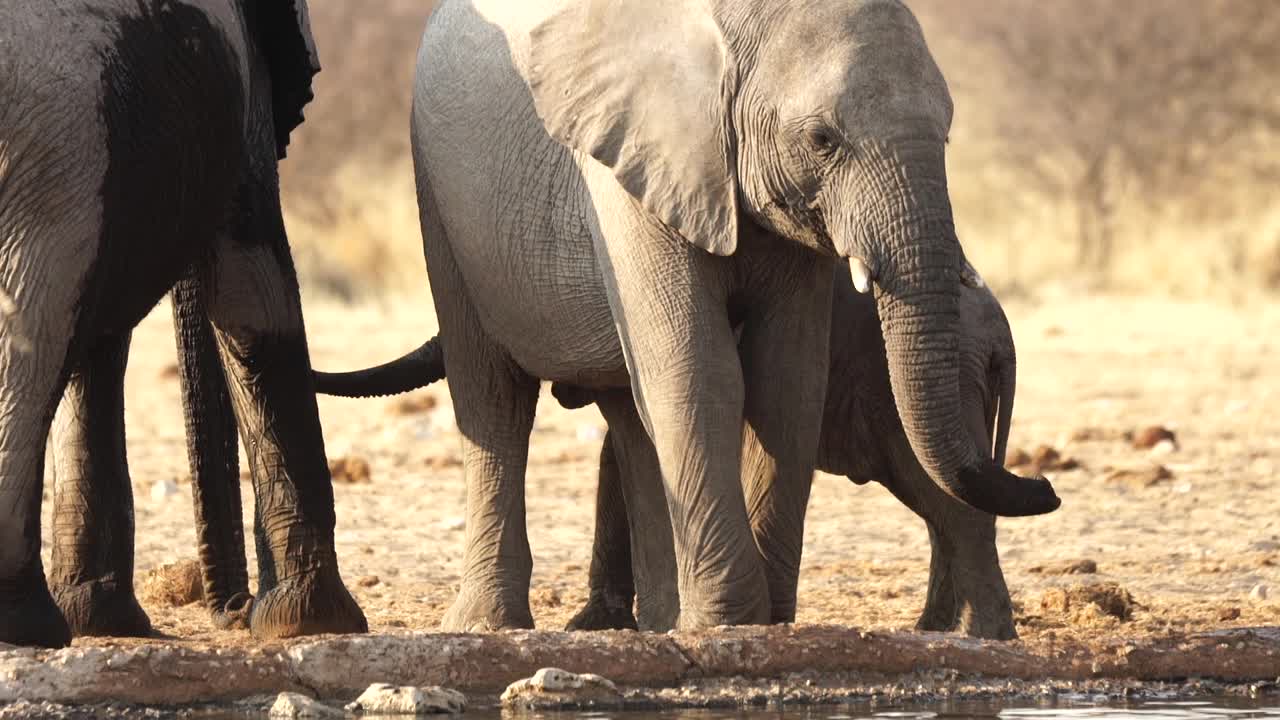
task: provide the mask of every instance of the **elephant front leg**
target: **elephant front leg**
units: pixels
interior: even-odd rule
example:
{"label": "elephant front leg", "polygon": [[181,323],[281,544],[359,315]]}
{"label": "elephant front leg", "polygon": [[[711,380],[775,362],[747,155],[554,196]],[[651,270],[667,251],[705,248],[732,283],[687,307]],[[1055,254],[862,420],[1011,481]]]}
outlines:
{"label": "elephant front leg", "polygon": [[98,340],[70,378],[54,423],[55,487],[52,562],[49,579],[52,593],[74,636],[148,636],[153,627],[134,595],[134,515],[132,490],[126,457],[124,415],[124,379],[131,336],[127,333]]}
{"label": "elephant front leg", "polygon": [[898,436],[889,447],[894,470],[884,484],[905,505],[925,521],[929,530],[931,549],[929,588],[925,606],[917,624],[919,630],[958,631],[974,637],[1005,640],[1017,637],[1008,589],[1000,566],[996,540],[996,516],[971,508],[943,493],[921,468],[904,436]]}
{"label": "elephant front leg", "polygon": [[251,613],[250,630],[256,637],[281,638],[324,633],[367,632],[367,620],[341,580],[334,548],[334,496],[324,448],[297,285],[277,206],[275,212],[247,213],[250,220],[272,224],[263,233],[250,227],[242,237],[224,239],[218,246],[210,284],[210,316],[218,338],[230,392],[252,474],[255,496],[255,512],[270,548],[260,559],[259,592]]}
{"label": "elephant front leg", "polygon": [[673,531],[680,606],[678,628],[697,629],[720,625],[759,624],[769,621],[768,586],[748,522],[740,475],[743,411],[743,380],[736,344],[727,311],[731,261],[708,255],[651,223],[611,205],[597,208],[601,231],[597,244],[609,299],[631,376],[633,393],[641,420],[656,449]]}
{"label": "elephant front leg", "polygon": [[[205,605],[218,629],[248,628],[253,599],[249,592],[240,488],[236,418],[223,371],[217,341],[208,318],[206,290],[195,276],[181,280],[172,291],[172,302],[195,517]],[[261,556],[270,559],[270,545],[259,531]],[[275,584],[273,571],[260,576],[260,582],[268,587]]]}
{"label": "elephant front leg", "polygon": [[595,523],[591,562],[589,572],[589,593],[586,605],[569,621],[566,630],[638,629],[633,609],[635,598],[635,586],[632,573],[631,532],[622,488],[619,465],[612,441],[613,430],[606,433],[601,450],[595,511]]}
{"label": "elephant front leg", "polygon": [[779,623],[794,622],[806,512],[817,455],[827,389],[830,299],[832,271],[829,261],[792,250],[786,260],[775,261],[774,268],[787,268],[787,286],[767,305],[745,319],[740,344],[747,392],[743,441],[743,482],[752,531],[764,559],[771,601],[770,622]]}

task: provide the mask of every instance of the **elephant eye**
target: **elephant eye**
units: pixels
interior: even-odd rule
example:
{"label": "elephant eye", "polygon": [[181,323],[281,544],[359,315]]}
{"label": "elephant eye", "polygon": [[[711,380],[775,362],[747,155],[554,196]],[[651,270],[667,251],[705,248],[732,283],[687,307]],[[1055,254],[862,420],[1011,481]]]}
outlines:
{"label": "elephant eye", "polygon": [[839,141],[835,132],[829,128],[819,126],[807,129],[805,133],[805,139],[811,149],[815,152],[822,155],[828,155],[834,152],[839,146]]}

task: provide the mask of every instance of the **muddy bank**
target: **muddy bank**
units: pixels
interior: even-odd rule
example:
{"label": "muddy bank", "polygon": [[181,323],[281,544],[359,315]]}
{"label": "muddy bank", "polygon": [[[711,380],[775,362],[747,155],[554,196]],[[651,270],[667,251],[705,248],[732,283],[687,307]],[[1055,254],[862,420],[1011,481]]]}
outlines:
{"label": "muddy bank", "polygon": [[1063,682],[1136,681],[1162,682],[1199,678],[1231,683],[1274,682],[1280,674],[1280,629],[1243,629],[1133,641],[983,642],[951,635],[861,631],[833,626],[722,629],[704,633],[574,633],[527,631],[471,635],[420,633],[322,638],[270,646],[227,648],[171,643],[78,647],[56,651],[8,648],[0,652],[0,704],[18,701],[72,703],[117,702],[144,705],[177,705],[201,702],[227,702],[289,690],[325,698],[352,698],[375,681],[406,685],[441,685],[466,691],[477,705],[488,704],[508,684],[547,666],[598,673],[629,689],[629,702],[695,705],[717,695],[748,703],[756,695],[804,704],[866,694],[876,687],[919,688],[928,679],[929,690],[1027,693]]}

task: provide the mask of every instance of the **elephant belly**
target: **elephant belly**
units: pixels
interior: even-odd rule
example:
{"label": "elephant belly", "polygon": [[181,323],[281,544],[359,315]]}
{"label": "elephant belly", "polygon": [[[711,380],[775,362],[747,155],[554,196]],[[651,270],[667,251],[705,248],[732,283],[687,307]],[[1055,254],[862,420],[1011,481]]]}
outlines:
{"label": "elephant belly", "polygon": [[584,182],[570,152],[547,135],[534,111],[529,90],[512,65],[504,35],[492,25],[471,23],[448,12],[467,3],[445,5],[427,32],[419,60],[414,116],[414,143],[421,193],[428,193],[435,199],[448,239],[425,238],[428,264],[449,260],[457,267],[466,294],[486,334],[527,372],[539,378],[591,387],[625,386],[628,381],[621,349],[585,214],[590,207]]}

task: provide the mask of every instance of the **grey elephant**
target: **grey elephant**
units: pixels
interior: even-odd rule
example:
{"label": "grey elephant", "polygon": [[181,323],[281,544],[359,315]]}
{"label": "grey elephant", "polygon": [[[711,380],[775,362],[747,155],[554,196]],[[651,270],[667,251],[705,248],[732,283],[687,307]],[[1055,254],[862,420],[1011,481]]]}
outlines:
{"label": "grey elephant", "polygon": [[[1019,478],[976,451],[960,415],[958,298],[964,261],[952,222],[943,156],[952,110],[948,90],[912,14],[899,2],[887,0],[657,0],[645,3],[610,0],[443,0],[428,23],[419,54],[411,128],[425,252],[464,457],[468,488],[465,566],[460,592],[442,625],[455,630],[533,626],[527,598],[531,561],[524,519],[524,472],[540,378],[595,390],[631,389],[640,421],[656,450],[674,534],[682,628],[793,619],[804,518],[826,396],[831,280],[834,258],[847,258],[859,289],[874,292],[884,327],[893,390],[911,446],[938,487],[978,509],[1009,516],[1050,512],[1060,503],[1046,480]],[[744,482],[743,424],[764,449]]]}
{"label": "grey elephant", "polygon": [[[927,630],[957,630],[979,638],[1008,639],[1016,637],[1009,594],[999,564],[994,516],[972,508],[941,492],[915,457],[895,408],[881,328],[873,299],[856,291],[848,270],[837,271],[831,303],[830,372],[839,381],[828,384],[817,465],[826,472],[844,475],[856,483],[877,480],[927,523],[932,551],[928,594],[917,628]],[[597,402],[610,424],[601,452],[588,602],[569,624],[569,630],[628,629],[669,630],[678,613],[675,561],[656,457],[627,390],[595,391],[555,383],[552,392],[563,406],[574,408]],[[1010,326],[996,298],[987,288],[963,288],[960,303],[961,418],[975,448],[999,461],[1005,455],[1016,387],[1016,355]],[[421,347],[414,364],[400,363],[348,374],[316,373],[319,392],[349,396],[394,394],[417,388],[445,377],[444,355],[438,337]],[[763,458],[762,448],[749,440],[745,458]]]}
{"label": "grey elephant", "polygon": [[[316,632],[364,631],[368,625],[341,580],[333,546],[334,510],[295,276],[279,205],[277,164],[308,100],[317,63],[303,0],[22,0],[0,4],[0,297],[0,418],[0,643],[65,646],[73,633],[139,635],[150,628],[132,590],[133,536],[131,489],[123,441],[123,379],[131,330],[165,293],[175,288],[190,438],[207,451],[195,464],[198,477],[234,483],[234,420],[247,444],[261,524],[269,541],[251,624],[255,635],[274,638]],[[197,496],[197,506],[215,514],[201,533],[202,553],[225,602],[233,602],[244,567],[210,547],[233,547],[239,531],[238,489],[204,485],[221,496]],[[47,583],[40,559],[40,512],[45,444],[57,410],[53,568]]]}
{"label": "grey elephant", "polygon": [[[873,301],[855,291],[847,272],[836,278],[832,302],[831,375],[844,381],[829,383],[817,466],[823,471],[846,476],[855,483],[877,480],[927,523],[931,547],[930,579],[925,607],[916,627],[925,630],[957,630],[976,637],[1007,640],[1016,637],[1009,594],[999,564],[994,517],[963,504],[939,490],[916,459],[897,414],[889,380],[883,337]],[[589,575],[590,591],[587,604],[568,625],[571,630],[640,628],[663,630],[673,615],[676,577],[670,540],[664,537],[667,515],[644,506],[629,508],[624,483],[656,485],[653,452],[623,397],[604,400],[624,407],[610,407],[611,424],[601,454],[594,547]],[[1000,305],[988,289],[964,289],[960,299],[961,335],[960,339],[962,416],[976,449],[1000,461],[1005,454],[1016,385],[1016,358],[1011,330]],[[555,385],[553,392],[566,407],[578,407],[598,399],[589,391]],[[749,458],[760,456],[759,447],[744,450]]]}

